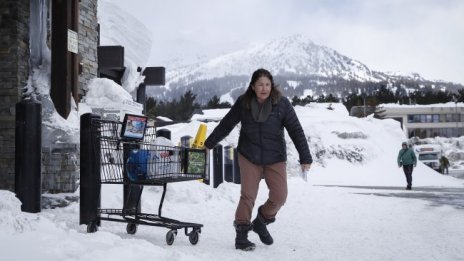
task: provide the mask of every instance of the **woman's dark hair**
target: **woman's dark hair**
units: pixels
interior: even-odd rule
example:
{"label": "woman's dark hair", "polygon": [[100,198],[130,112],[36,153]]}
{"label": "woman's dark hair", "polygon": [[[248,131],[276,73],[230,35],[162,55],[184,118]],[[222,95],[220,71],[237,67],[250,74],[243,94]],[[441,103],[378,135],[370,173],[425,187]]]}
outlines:
{"label": "woman's dark hair", "polygon": [[252,86],[257,82],[259,78],[264,77],[268,78],[271,82],[271,88],[270,97],[272,101],[272,104],[276,104],[279,100],[282,95],[281,91],[278,89],[278,85],[275,84],[273,78],[272,74],[267,70],[262,68],[259,69],[253,72],[249,85],[245,93],[242,95],[243,97],[246,108],[251,108],[251,102],[256,96],[255,92],[253,91]]}

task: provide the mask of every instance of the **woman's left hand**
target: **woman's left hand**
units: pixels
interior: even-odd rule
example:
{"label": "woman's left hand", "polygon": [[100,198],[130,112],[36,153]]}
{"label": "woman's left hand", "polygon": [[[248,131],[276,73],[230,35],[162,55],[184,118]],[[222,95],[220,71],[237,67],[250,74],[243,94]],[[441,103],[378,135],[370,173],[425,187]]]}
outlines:
{"label": "woman's left hand", "polygon": [[311,165],[312,164],[301,164],[301,168],[302,172],[308,171],[310,169]]}

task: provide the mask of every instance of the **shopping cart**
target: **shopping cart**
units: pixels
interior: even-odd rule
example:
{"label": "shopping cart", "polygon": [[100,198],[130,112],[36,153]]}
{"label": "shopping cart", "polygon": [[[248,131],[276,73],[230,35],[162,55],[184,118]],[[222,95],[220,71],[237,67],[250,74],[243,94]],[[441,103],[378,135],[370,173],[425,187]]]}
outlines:
{"label": "shopping cart", "polygon": [[[94,162],[96,171],[100,172],[96,179],[99,184],[98,194],[100,194],[102,184],[122,184],[127,192],[121,209],[98,208],[96,218],[92,221],[87,223],[87,232],[92,233],[97,231],[101,220],[127,223],[126,230],[128,234],[136,234],[138,225],[145,225],[161,227],[165,227],[169,229],[166,235],[166,241],[168,245],[172,245],[179,229],[183,229],[191,244],[197,244],[201,232],[202,224],[183,222],[162,216],[162,208],[166,193],[167,183],[204,179],[208,178],[208,156],[205,150],[179,147],[175,146],[160,145],[156,136],[155,128],[148,128],[142,140],[121,138],[120,134],[122,126],[122,122],[102,120],[95,118],[91,122],[91,132]],[[161,186],[163,189],[157,214],[141,213],[140,202],[144,186]]]}

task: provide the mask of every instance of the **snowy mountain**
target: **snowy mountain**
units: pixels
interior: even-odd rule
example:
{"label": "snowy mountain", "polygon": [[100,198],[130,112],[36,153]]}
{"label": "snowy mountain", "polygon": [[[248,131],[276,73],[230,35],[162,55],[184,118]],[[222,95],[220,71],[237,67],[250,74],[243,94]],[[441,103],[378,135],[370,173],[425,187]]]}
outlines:
{"label": "snowy mountain", "polygon": [[290,97],[297,96],[305,97],[309,90],[315,95],[332,93],[341,96],[354,92],[358,92],[360,88],[367,92],[378,89],[380,84],[384,83],[390,86],[404,86],[413,88],[419,85],[435,85],[445,89],[454,89],[445,82],[432,82],[425,79],[417,73],[403,74],[398,72],[386,73],[371,70],[364,64],[356,60],[343,55],[332,49],[315,43],[307,37],[298,34],[277,39],[265,44],[227,54],[208,60],[203,58],[192,64],[184,65],[178,60],[167,65],[167,83],[165,87],[149,90],[150,94],[160,99],[172,99],[177,98],[189,89],[200,96],[200,102],[204,103],[215,94],[223,100],[232,101],[243,91],[243,88],[247,86],[251,73],[258,68],[265,68],[271,71],[276,77],[276,81],[281,87],[286,95]]}
{"label": "snowy mountain", "polygon": [[291,35],[293,36],[284,37],[256,47],[231,53],[215,58],[203,63],[190,65],[170,70],[167,76],[170,82],[182,82],[187,83],[195,79],[195,81],[222,77],[230,75],[249,75],[258,68],[265,68],[278,75],[312,75],[326,77],[340,77],[347,80],[353,79],[363,81],[379,81],[385,79],[382,75],[372,71],[365,65],[358,61],[354,60],[342,55],[330,48],[318,45],[305,36],[299,35]]}

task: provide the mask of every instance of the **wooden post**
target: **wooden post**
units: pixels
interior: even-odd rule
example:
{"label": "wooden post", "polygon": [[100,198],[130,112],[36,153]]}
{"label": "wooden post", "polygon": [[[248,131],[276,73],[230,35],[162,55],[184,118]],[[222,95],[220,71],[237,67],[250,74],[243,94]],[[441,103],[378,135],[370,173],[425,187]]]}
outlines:
{"label": "wooden post", "polygon": [[71,110],[71,95],[78,104],[78,73],[79,67],[78,54],[68,51],[68,29],[78,33],[79,5],[78,0],[52,0],[52,28],[51,83],[50,95],[57,111],[63,118],[67,118]]}
{"label": "wooden post", "polygon": [[[78,78],[79,76],[79,68],[80,56],[78,52],[77,53],[69,52],[68,50],[68,55],[70,55],[70,59],[71,75],[72,75],[71,80],[71,88],[72,96],[74,99],[76,106],[78,105],[79,101]],[[79,30],[79,4],[80,0],[71,0],[71,10],[70,21],[70,26],[69,28],[78,34]],[[79,39],[78,42],[79,44]]]}

